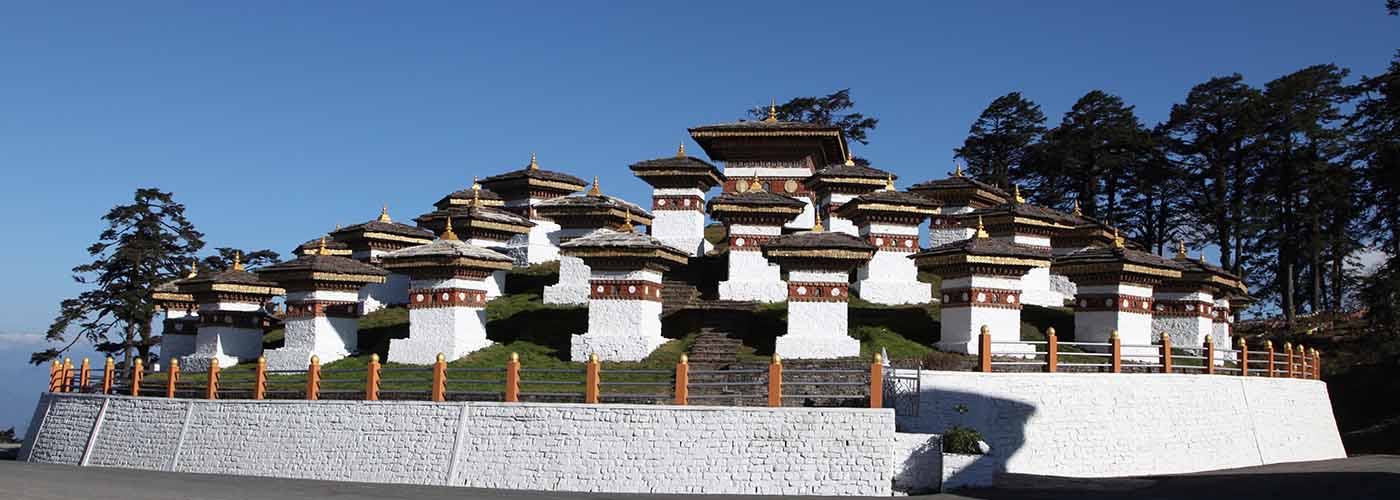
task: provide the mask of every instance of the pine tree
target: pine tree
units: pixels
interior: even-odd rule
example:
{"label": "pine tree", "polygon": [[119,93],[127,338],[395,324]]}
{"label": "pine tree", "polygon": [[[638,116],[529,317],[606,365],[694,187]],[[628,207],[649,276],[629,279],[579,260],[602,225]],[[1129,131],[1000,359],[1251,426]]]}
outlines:
{"label": "pine tree", "polygon": [[[1151,145],[1150,134],[1142,127],[1131,106],[1126,106],[1119,97],[1095,90],[1082,97],[1064,117],[1060,125],[1046,132],[1042,149],[1032,154],[1034,160],[1026,169],[1038,195],[1060,197],[1072,192],[1084,213],[1110,224],[1123,223],[1126,208],[1119,198],[1134,172],[1129,168],[1135,162],[1140,162]],[[1045,199],[1037,197],[1036,202],[1045,203]]]}
{"label": "pine tree", "polygon": [[1019,180],[1023,166],[1035,145],[1045,131],[1045,117],[1039,105],[1023,98],[1019,92],[1012,92],[994,100],[971,126],[963,146],[955,149],[956,156],[966,161],[968,173],[979,180],[998,186],[1007,186]]}
{"label": "pine tree", "polygon": [[78,341],[90,341],[102,352],[123,351],[124,365],[129,367],[135,355],[147,358],[152,346],[151,325],[156,309],[151,297],[151,290],[161,282],[184,274],[184,268],[203,244],[201,235],[185,217],[183,205],[174,201],[170,193],[151,188],[136,190],[132,204],[114,207],[102,218],[108,225],[88,251],[94,261],[73,268],[75,282],[93,286],[75,297],[61,301],[59,314],[48,329],[47,340],[65,345],[34,353],[30,361],[37,364],[59,357]]}
{"label": "pine tree", "polygon": [[1359,226],[1372,236],[1372,242],[1386,254],[1386,262],[1374,273],[1364,279],[1360,297],[1367,310],[1367,317],[1374,329],[1400,335],[1400,258],[1400,197],[1400,51],[1397,51],[1385,73],[1372,77],[1364,77],[1354,89],[1358,98],[1354,112],[1347,121],[1347,130],[1350,137],[1348,160],[1359,168],[1358,177],[1364,179],[1362,195],[1357,197],[1362,206]]}
{"label": "pine tree", "polygon": [[[857,112],[846,112],[856,106],[850,95],[850,89],[846,88],[825,96],[798,97],[776,106],[776,118],[780,120],[831,125],[841,128],[848,140],[858,142],[863,145],[868,144],[867,133],[877,127],[878,118],[867,117]],[[759,120],[769,116],[769,108],[765,106],[748,110],[748,115]]]}
{"label": "pine tree", "polygon": [[215,249],[216,255],[207,256],[200,262],[201,272],[221,272],[231,268],[236,256],[245,267],[252,268],[277,263],[280,259],[279,253],[268,249],[256,250],[245,250],[228,247],[220,247]]}

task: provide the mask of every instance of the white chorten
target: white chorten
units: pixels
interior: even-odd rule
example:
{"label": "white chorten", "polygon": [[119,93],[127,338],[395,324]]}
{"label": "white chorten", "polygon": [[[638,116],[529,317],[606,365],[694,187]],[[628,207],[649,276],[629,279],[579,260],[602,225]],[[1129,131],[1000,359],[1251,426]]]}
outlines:
{"label": "white chorten", "polygon": [[753,178],[751,186],[741,193],[723,193],[710,201],[708,208],[710,216],[725,223],[728,234],[727,244],[728,278],[718,284],[719,299],[739,301],[780,302],[787,298],[787,288],[781,277],[779,266],[766,260],[760,252],[762,244],[781,235],[784,224],[803,211],[803,202],[787,196],[764,192],[760,181]]}
{"label": "white chorten", "polygon": [[607,361],[636,361],[644,358],[666,341],[661,334],[663,274],[673,266],[686,264],[688,259],[685,253],[650,236],[632,231],[629,224],[621,231],[602,229],[560,245],[564,255],[581,259],[590,268],[588,319],[588,331],[571,337],[570,358],[575,361],[586,361],[592,353]]}
{"label": "white chorten", "polygon": [[909,256],[920,250],[919,227],[923,220],[938,213],[938,202],[915,194],[895,191],[892,176],[887,179],[884,189],[861,195],[847,202],[836,213],[857,225],[859,237],[876,249],[874,257],[858,269],[855,287],[860,297],[869,302],[888,305],[921,304],[931,302],[931,285],[918,280],[918,269]]}
{"label": "white chorten", "polygon": [[588,184],[583,179],[564,173],[541,169],[533,152],[529,165],[521,169],[488,177],[479,181],[482,186],[504,197],[504,208],[528,219],[534,224],[524,240],[512,240],[511,255],[517,259],[516,265],[538,264],[558,260],[559,239],[559,225],[537,213],[534,207],[542,201],[582,191]]}
{"label": "white chorten", "polygon": [[629,166],[634,175],[653,186],[651,235],[664,243],[685,251],[691,257],[704,255],[713,248],[704,236],[706,191],[724,183],[725,179],[717,167],[703,160],[686,155],[683,143],[675,156],[642,161]]}
{"label": "white chorten", "polygon": [[156,286],[152,292],[152,298],[158,309],[164,313],[160,345],[161,360],[167,361],[179,359],[194,352],[199,320],[197,312],[198,305],[190,294],[180,292],[178,285],[180,281],[197,277],[197,265],[192,262],[190,272],[183,278],[164,282]]}
{"label": "white chorten", "polygon": [[839,358],[860,356],[860,342],[848,334],[848,304],[849,292],[848,277],[851,270],[867,262],[875,252],[875,248],[856,237],[843,233],[823,231],[819,223],[812,231],[799,232],[776,238],[763,245],[763,255],[781,266],[788,274],[787,292],[788,308],[787,333],[776,339],[774,353],[782,357],[794,359],[811,358]]}
{"label": "white chorten", "polygon": [[314,355],[323,363],[330,363],[350,355],[358,350],[359,292],[364,285],[383,283],[389,273],[380,268],[345,257],[332,255],[324,243],[318,253],[301,255],[292,260],[258,269],[258,276],[279,283],[287,292],[283,347],[264,353],[269,370],[295,370],[305,368]]}
{"label": "white chorten", "polygon": [[[351,251],[351,258],[367,264],[378,265],[381,257],[391,251],[429,243],[433,238],[433,233],[429,230],[392,221],[386,205],[375,220],[340,228],[330,234],[335,241],[348,245]],[[406,275],[391,273],[383,283],[367,285],[359,291],[359,299],[361,303],[360,314],[367,314],[389,306],[408,304],[409,279]]]}
{"label": "white chorten", "polygon": [[231,269],[205,276],[198,276],[180,281],[178,285],[180,293],[189,294],[198,305],[200,323],[196,335],[194,352],[181,358],[179,363],[183,369],[189,371],[207,370],[211,360],[217,359],[220,367],[227,368],[244,361],[252,361],[262,354],[262,338],[268,321],[262,307],[269,299],[284,294],[285,290],[276,283],[265,280],[245,270],[237,253]]}
{"label": "white chorten", "polygon": [[890,173],[867,166],[857,164],[851,159],[847,159],[844,163],[832,165],[823,168],[807,179],[805,184],[815,198],[818,212],[817,217],[827,231],[843,233],[859,237],[857,224],[837,212],[842,206],[858,196],[885,188],[887,183],[897,177]]}
{"label": "white chorten", "polygon": [[[601,229],[620,230],[634,223],[650,226],[653,222],[652,215],[636,205],[622,199],[602,194],[596,176],[588,192],[582,195],[558,197],[541,202],[535,206],[535,212],[559,225],[558,239],[561,245]],[[561,254],[559,258],[560,266],[558,283],[544,287],[543,301],[548,304],[572,304],[583,305],[589,302],[589,282],[591,275],[588,266],[578,257]]]}
{"label": "white chorten", "polygon": [[[440,235],[447,229],[447,219],[451,218],[454,231],[460,240],[468,244],[492,250],[509,255],[513,242],[524,242],[535,224],[526,218],[501,208],[504,202],[499,195],[483,188],[474,180],[471,188],[454,192],[434,204],[436,210],[419,216],[414,220],[419,226]],[[484,283],[488,301],[497,297],[505,292],[507,270],[495,270]]]}
{"label": "white chorten", "polygon": [[[1179,279],[1182,274],[1177,263],[1152,254],[1125,248],[1120,236],[1113,246],[1087,248],[1056,259],[1052,267],[1055,272],[1066,276],[1077,285],[1078,293],[1075,299],[1075,340],[1083,342],[1109,342],[1111,333],[1117,331],[1123,344],[1142,346],[1151,345],[1158,337],[1153,331],[1152,313],[1154,309],[1153,288],[1165,280]],[[1156,359],[1158,349],[1150,347],[1123,347],[1124,356],[1147,360]]]}

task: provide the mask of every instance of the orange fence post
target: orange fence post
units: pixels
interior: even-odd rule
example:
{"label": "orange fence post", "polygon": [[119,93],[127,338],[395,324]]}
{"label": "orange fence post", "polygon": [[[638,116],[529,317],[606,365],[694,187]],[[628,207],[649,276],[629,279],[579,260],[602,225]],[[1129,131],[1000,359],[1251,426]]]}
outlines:
{"label": "orange fence post", "polygon": [[168,368],[166,386],[166,398],[174,398],[179,375],[179,367],[178,360],[174,359],[171,359]]}
{"label": "orange fence post", "polygon": [[141,358],[136,358],[131,371],[131,396],[139,396],[140,387],[143,376],[144,367]]}
{"label": "orange fence post", "polygon": [[1111,365],[1112,373],[1121,373],[1122,367],[1122,354],[1121,339],[1117,330],[1113,330],[1110,335],[1111,353]]}
{"label": "orange fence post", "polygon": [[1058,340],[1056,331],[1054,327],[1047,328],[1047,343],[1046,366],[1046,372],[1051,373],[1057,372],[1058,366]]}
{"label": "orange fence post", "polygon": [[65,358],[61,367],[62,373],[61,388],[62,392],[72,392],[72,384],[73,366],[71,362],[71,358]]}
{"label": "orange fence post", "polygon": [[50,392],[60,392],[61,388],[61,373],[60,362],[56,360],[52,360],[50,367],[50,376],[47,391]]}
{"label": "orange fence post", "polygon": [[1284,347],[1287,370],[1286,368],[1286,378],[1295,378],[1295,368],[1294,351],[1291,342],[1285,342]]}
{"label": "orange fence post", "polygon": [[310,359],[307,371],[306,384],[306,400],[318,400],[320,387],[320,365],[319,356],[313,355]]}
{"label": "orange fence post", "polygon": [[775,353],[772,357],[769,368],[768,387],[768,406],[773,407],[778,407],[782,405],[782,368],[780,356]]}
{"label": "orange fence post", "polygon": [[1311,378],[1311,368],[1306,352],[1306,348],[1299,344],[1296,348],[1300,367],[1299,374],[1298,374],[1300,378]]}
{"label": "orange fence post", "polygon": [[883,361],[881,353],[875,353],[871,367],[870,392],[870,408],[883,408],[882,398],[883,394]]}
{"label": "orange fence post", "polygon": [[110,356],[105,359],[103,374],[103,386],[102,393],[105,395],[111,393],[115,374],[114,360]]}
{"label": "orange fence post", "polygon": [[1213,340],[1210,335],[1206,335],[1204,339],[1204,351],[1205,374],[1211,375],[1216,373],[1214,362],[1215,356],[1215,350]]}
{"label": "orange fence post", "polygon": [[1313,348],[1311,352],[1314,360],[1314,380],[1321,380],[1321,362],[1320,351]]}
{"label": "orange fence post", "polygon": [[595,352],[590,356],[585,369],[585,403],[592,404],[599,404],[600,369],[599,360]]}
{"label": "orange fence post", "polygon": [[510,357],[506,364],[505,385],[505,402],[519,402],[519,383],[520,363],[518,353],[512,352]]}
{"label": "orange fence post", "polygon": [[1267,366],[1266,377],[1274,377],[1276,373],[1275,366],[1275,353],[1272,342],[1271,340],[1266,340],[1265,344],[1265,348],[1267,352]]}
{"label": "orange fence post", "polygon": [[1173,373],[1172,354],[1172,347],[1170,337],[1167,331],[1163,331],[1161,334],[1161,353],[1163,373]]}
{"label": "orange fence post", "polygon": [[84,357],[82,361],[79,376],[79,392],[88,392],[90,381],[90,377],[89,373],[90,369],[90,364],[88,358]]}
{"label": "orange fence post", "polygon": [[688,399],[688,356],[684,353],[682,353],[676,367],[675,382],[675,405],[687,405]]}
{"label": "orange fence post", "polygon": [[992,372],[991,354],[992,355],[990,331],[988,325],[981,325],[978,341],[979,371],[986,373]]}
{"label": "orange fence post", "polygon": [[220,370],[219,364],[217,358],[212,358],[207,373],[206,393],[205,395],[207,400],[214,400],[218,399],[219,380]]}
{"label": "orange fence post", "polygon": [[437,357],[432,369],[432,384],[430,397],[432,401],[445,401],[446,369],[445,355],[440,352]]}
{"label": "orange fence post", "polygon": [[367,366],[365,399],[369,401],[377,401],[379,398],[380,382],[380,372],[381,366],[378,354],[373,353]]}
{"label": "orange fence post", "polygon": [[254,400],[260,400],[265,399],[267,378],[266,375],[266,361],[264,356],[260,356],[257,361],[255,371],[254,388]]}
{"label": "orange fence post", "polygon": [[1240,352],[1240,374],[1245,377],[1249,376],[1249,351],[1247,343],[1243,337],[1239,337],[1237,344]]}

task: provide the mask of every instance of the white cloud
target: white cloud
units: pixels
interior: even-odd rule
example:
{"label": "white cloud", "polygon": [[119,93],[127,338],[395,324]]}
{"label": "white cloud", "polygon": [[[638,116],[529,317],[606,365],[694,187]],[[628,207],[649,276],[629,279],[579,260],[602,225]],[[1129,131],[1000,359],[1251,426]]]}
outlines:
{"label": "white cloud", "polygon": [[46,342],[45,335],[40,333],[0,332],[0,349],[23,346],[28,347],[36,346]]}

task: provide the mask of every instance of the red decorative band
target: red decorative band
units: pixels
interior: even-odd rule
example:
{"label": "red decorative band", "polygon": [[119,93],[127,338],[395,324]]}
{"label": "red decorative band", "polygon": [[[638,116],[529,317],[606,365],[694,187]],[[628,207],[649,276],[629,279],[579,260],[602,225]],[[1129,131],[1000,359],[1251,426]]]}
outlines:
{"label": "red decorative band", "polygon": [[597,279],[590,281],[590,300],[637,300],[657,302],[662,302],[661,292],[663,284],[640,280],[613,280]]}
{"label": "red decorative band", "polygon": [[264,317],[261,312],[229,311],[202,311],[199,316],[199,325],[204,326],[220,326],[251,329],[261,329],[265,326]]}
{"label": "red decorative band", "polygon": [[1153,309],[1153,298],[1115,294],[1080,294],[1076,297],[1075,310],[1088,312],[1097,311],[1107,311],[1142,314],[1151,314]]}
{"label": "red decorative band", "polygon": [[1181,300],[1160,300],[1155,302],[1153,309],[1153,315],[1160,317],[1190,317],[1213,318],[1213,303],[1201,301]]}
{"label": "red decorative band", "polygon": [[977,287],[944,289],[942,293],[942,307],[966,307],[1012,309],[1021,309],[1021,292],[1017,290]]}
{"label": "red decorative band", "polygon": [[941,216],[933,216],[930,220],[929,227],[933,229],[954,229],[963,227],[958,217],[950,215],[946,216],[939,215]]}
{"label": "red decorative band", "polygon": [[200,321],[198,316],[188,316],[183,318],[171,319],[164,319],[162,335],[178,334],[193,335],[197,333],[197,329]]}
{"label": "red decorative band", "polygon": [[704,211],[704,201],[702,197],[693,195],[655,195],[653,198],[653,205],[652,209],[655,211],[665,210],[684,211]]}
{"label": "red decorative band", "polygon": [[877,251],[909,252],[911,253],[919,250],[919,237],[916,235],[902,235],[871,233],[866,236],[866,242],[876,247]]}
{"label": "red decorative band", "polygon": [[409,291],[409,309],[439,308],[454,307],[471,307],[478,308],[485,307],[486,301],[486,292],[481,290],[458,288],[435,288],[433,289],[415,289]]}
{"label": "red decorative band", "polygon": [[[810,195],[803,182],[804,178],[792,177],[759,177],[758,179],[763,191],[797,197]],[[752,177],[740,179],[730,179],[725,182],[723,191],[727,193],[740,192],[747,192],[751,190],[754,181]],[[738,189],[738,183],[743,183],[744,189]]]}
{"label": "red decorative band", "polygon": [[1215,323],[1224,323],[1229,321],[1231,314],[1230,308],[1227,306],[1215,306],[1213,309],[1213,318]]}
{"label": "red decorative band", "polygon": [[321,301],[313,300],[308,301],[288,303],[286,307],[286,319],[301,319],[319,317],[350,318],[359,318],[358,302],[336,301]]}
{"label": "red decorative band", "polygon": [[788,284],[788,301],[805,302],[847,302],[849,294],[849,284],[834,282],[790,282]]}
{"label": "red decorative band", "polygon": [[762,245],[778,236],[760,235],[731,235],[729,238],[729,249],[732,251],[760,251]]}

